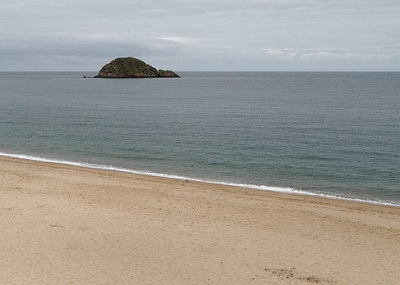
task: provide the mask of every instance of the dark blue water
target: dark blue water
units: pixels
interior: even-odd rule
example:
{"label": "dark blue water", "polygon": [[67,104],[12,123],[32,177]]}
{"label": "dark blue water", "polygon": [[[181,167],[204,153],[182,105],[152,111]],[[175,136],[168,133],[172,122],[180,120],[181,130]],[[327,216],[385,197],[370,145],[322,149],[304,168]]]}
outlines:
{"label": "dark blue water", "polygon": [[0,73],[0,153],[22,154],[46,158],[106,165],[127,169],[224,182],[258,185],[263,189],[295,189],[313,193],[400,204],[400,73],[221,73],[182,72],[178,79],[84,79],[82,75],[92,75],[96,73],[54,73]]}

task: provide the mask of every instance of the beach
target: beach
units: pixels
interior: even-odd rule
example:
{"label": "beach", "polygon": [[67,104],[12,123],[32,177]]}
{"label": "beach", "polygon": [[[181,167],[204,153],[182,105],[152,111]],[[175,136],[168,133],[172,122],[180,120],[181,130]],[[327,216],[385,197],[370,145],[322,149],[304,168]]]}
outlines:
{"label": "beach", "polygon": [[4,157],[0,157],[0,284],[399,284],[400,276],[400,208],[380,205],[291,194],[286,194],[215,184],[173,179]]}

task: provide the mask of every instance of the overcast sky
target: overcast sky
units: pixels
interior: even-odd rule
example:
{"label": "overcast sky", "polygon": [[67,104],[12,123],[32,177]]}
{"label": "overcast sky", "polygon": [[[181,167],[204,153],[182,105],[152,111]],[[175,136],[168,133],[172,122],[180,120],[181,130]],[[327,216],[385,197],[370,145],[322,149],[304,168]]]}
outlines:
{"label": "overcast sky", "polygon": [[179,71],[361,71],[400,71],[400,0],[227,0],[163,0],[112,0],[0,0],[0,71],[96,71],[116,57],[134,56],[158,68]]}

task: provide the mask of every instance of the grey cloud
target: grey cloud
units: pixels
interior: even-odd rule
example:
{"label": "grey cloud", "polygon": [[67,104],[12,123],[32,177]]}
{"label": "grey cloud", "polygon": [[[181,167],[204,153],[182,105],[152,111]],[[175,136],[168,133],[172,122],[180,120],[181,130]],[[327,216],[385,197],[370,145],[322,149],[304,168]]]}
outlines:
{"label": "grey cloud", "polygon": [[400,2],[392,0],[323,1],[319,0],[250,0],[245,2],[237,0],[203,1],[178,0],[164,1],[135,1],[123,0],[105,1],[51,0],[17,1],[3,3],[0,12],[0,69],[6,70],[29,67],[28,61],[37,62],[46,58],[47,69],[93,69],[101,62],[108,61],[114,57],[130,55],[140,57],[157,65],[166,65],[177,70],[225,70],[229,69],[252,70],[269,70],[285,68],[292,70],[311,69],[319,70],[326,69],[326,61],[334,61],[342,69],[400,70],[398,52],[400,45],[398,15],[400,11]]}

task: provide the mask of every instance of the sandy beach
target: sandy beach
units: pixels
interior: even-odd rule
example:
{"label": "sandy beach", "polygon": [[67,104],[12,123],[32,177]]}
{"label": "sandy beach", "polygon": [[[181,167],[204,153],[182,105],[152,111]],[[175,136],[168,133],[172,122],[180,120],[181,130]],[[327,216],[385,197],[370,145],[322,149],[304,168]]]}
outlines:
{"label": "sandy beach", "polygon": [[0,284],[380,284],[400,284],[400,208],[304,196],[275,193],[250,189],[92,169],[63,165],[0,157]]}

